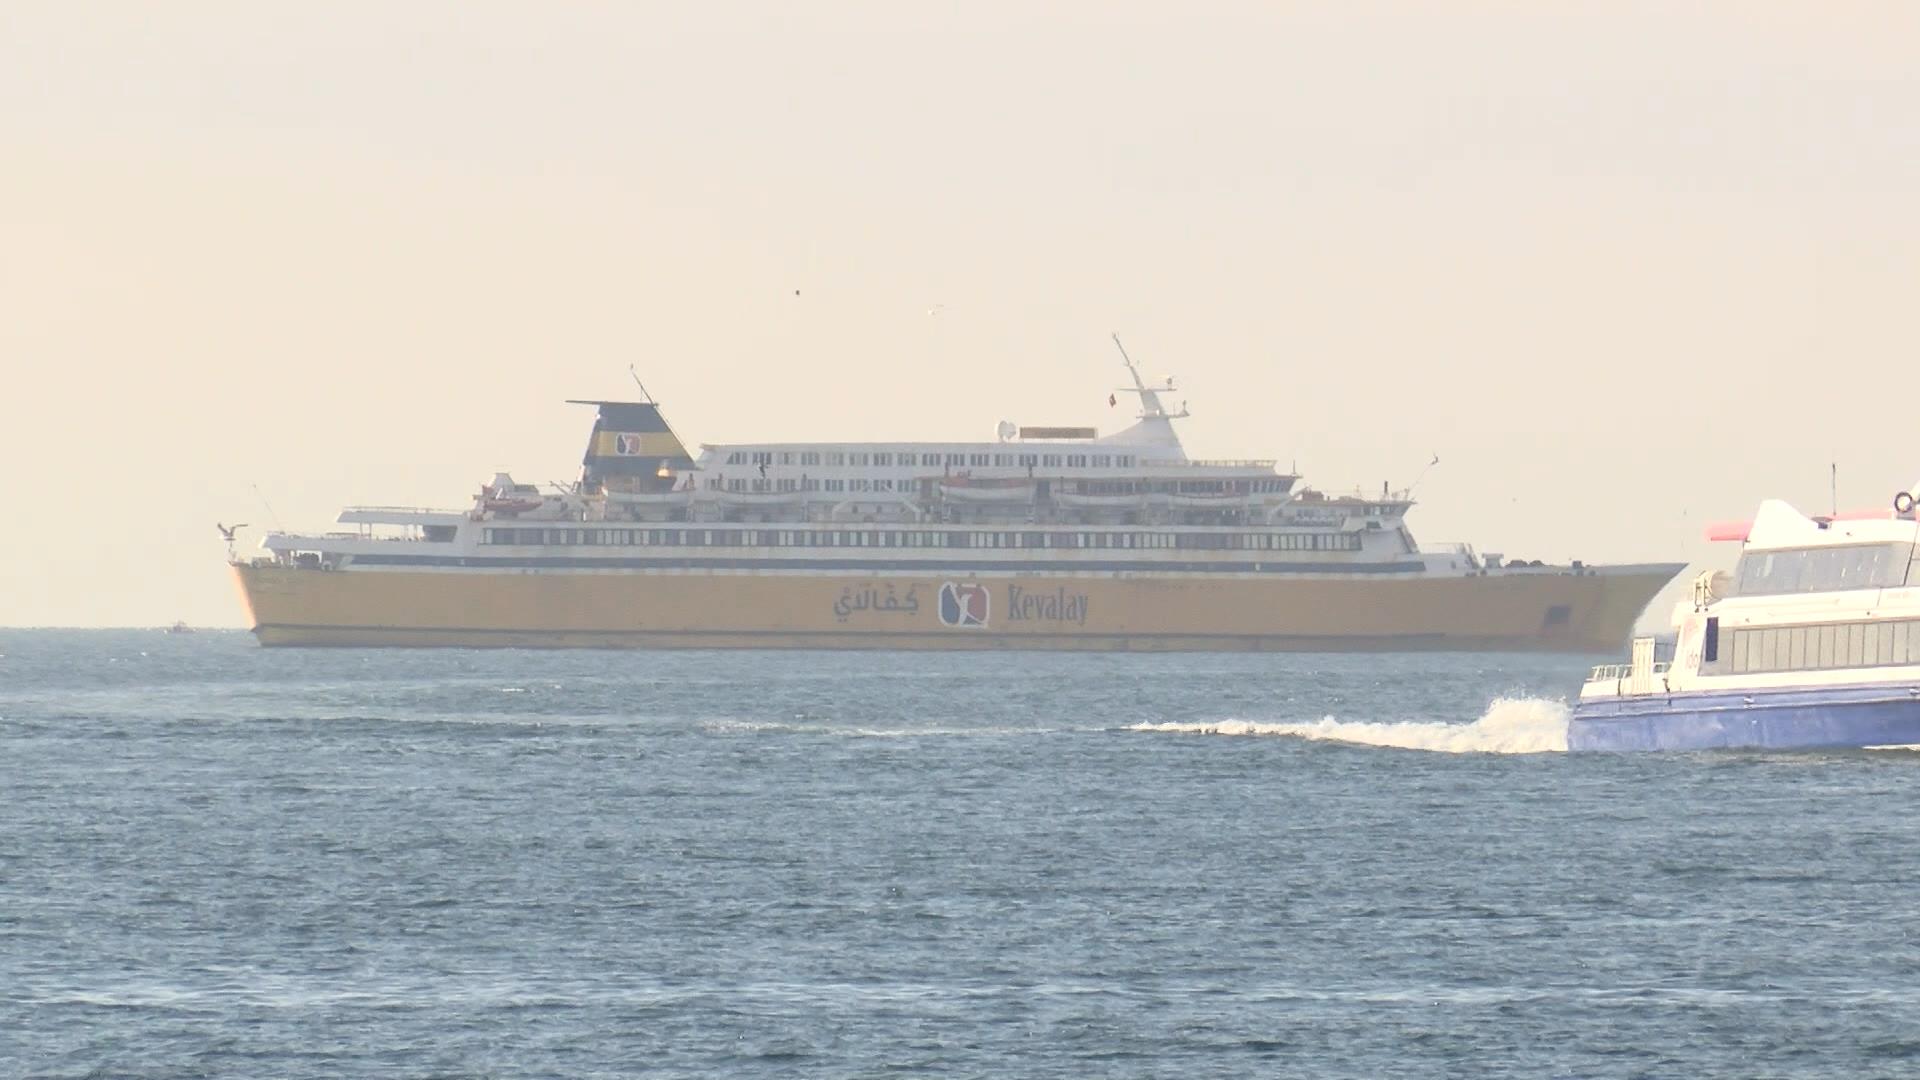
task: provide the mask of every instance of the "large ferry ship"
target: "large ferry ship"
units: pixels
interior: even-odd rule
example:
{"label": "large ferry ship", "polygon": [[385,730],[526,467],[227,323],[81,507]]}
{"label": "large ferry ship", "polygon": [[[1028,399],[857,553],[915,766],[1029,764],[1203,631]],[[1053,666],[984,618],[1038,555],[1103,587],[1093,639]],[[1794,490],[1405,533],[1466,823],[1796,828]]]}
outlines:
{"label": "large ferry ship", "polygon": [[1478,554],[1467,545],[1421,548],[1405,525],[1410,492],[1336,496],[1296,487],[1297,477],[1268,460],[1194,460],[1183,450],[1166,384],[1150,385],[1121,350],[1140,409],[1133,426],[1101,438],[1092,428],[1000,426],[991,442],[717,443],[690,455],[653,400],[575,402],[598,410],[578,483],[546,491],[499,474],[462,510],[350,507],[337,519],[347,529],[311,535],[271,532],[261,543],[267,554],[233,564],[258,640],[265,645],[1174,650],[1604,650],[1624,644],[1641,609],[1681,565],[1547,565]]}
{"label": "large ferry ship", "polygon": [[1915,492],[1901,492],[1891,513],[1811,518],[1780,501],[1765,501],[1752,522],[1720,527],[1710,537],[1745,542],[1734,573],[1704,573],[1695,580],[1691,598],[1675,607],[1673,656],[1661,659],[1653,637],[1634,640],[1629,663],[1595,668],[1582,690],[1567,731],[1570,750],[1639,750],[1736,748],[1905,747],[1920,744],[1920,566],[1916,566]]}

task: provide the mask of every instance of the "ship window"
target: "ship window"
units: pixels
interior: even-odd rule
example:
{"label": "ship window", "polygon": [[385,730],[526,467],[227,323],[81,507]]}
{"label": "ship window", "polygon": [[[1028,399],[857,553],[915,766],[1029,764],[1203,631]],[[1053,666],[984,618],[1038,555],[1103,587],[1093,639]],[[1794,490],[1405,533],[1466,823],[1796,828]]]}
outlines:
{"label": "ship window", "polygon": [[1905,583],[1906,570],[1913,553],[1913,544],[1898,543],[1859,545],[1749,552],[1741,557],[1736,572],[1739,594],[1752,596],[1900,586]]}
{"label": "ship window", "polygon": [[1030,454],[1021,454],[1019,457],[1019,465],[1031,468],[1038,464],[1038,455]]}
{"label": "ship window", "polygon": [[820,454],[816,451],[807,451],[800,454],[800,464],[804,466],[816,466],[820,464]]}
{"label": "ship window", "polygon": [[1092,460],[1093,467],[1100,468],[1112,467],[1112,455],[1093,455]]}
{"label": "ship window", "polygon": [[971,467],[985,467],[989,465],[990,461],[990,455],[984,454],[973,454],[969,456],[969,462]]}
{"label": "ship window", "polygon": [[848,460],[848,464],[855,466],[867,466],[870,462],[870,454],[865,452],[852,452],[847,455]]}
{"label": "ship window", "polygon": [[1703,643],[1703,661],[1709,663],[1717,662],[1718,657],[1719,635],[1719,619],[1715,617],[1709,617],[1706,622]]}
{"label": "ship window", "polygon": [[1135,463],[1135,459],[1133,455],[1118,455],[1116,458],[1116,464],[1122,468],[1129,468],[1133,467]]}
{"label": "ship window", "polygon": [[745,452],[737,451],[730,453],[726,459],[725,463],[731,465],[740,465],[746,463],[746,459]]}
{"label": "ship window", "polygon": [[992,464],[997,467],[1008,467],[1014,464],[1013,454],[994,454]]}
{"label": "ship window", "polygon": [[966,461],[966,455],[959,453],[951,453],[946,456],[945,464],[949,466],[964,466]]}
{"label": "ship window", "polygon": [[1059,467],[1062,462],[1062,456],[1058,454],[1043,455],[1042,464],[1046,467],[1052,468]]}
{"label": "ship window", "polygon": [[772,464],[773,458],[773,453],[769,451],[763,451],[759,452],[753,452],[752,456],[753,464],[758,465],[768,465]]}
{"label": "ship window", "polygon": [[800,481],[800,490],[808,492],[818,491],[820,488],[820,481],[813,479],[803,477]]}

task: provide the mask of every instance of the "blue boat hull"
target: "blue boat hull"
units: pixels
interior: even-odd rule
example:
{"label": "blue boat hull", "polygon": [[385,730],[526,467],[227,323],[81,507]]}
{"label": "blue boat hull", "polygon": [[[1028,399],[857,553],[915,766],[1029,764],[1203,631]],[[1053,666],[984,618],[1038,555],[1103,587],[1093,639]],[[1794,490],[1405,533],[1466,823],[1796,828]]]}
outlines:
{"label": "blue boat hull", "polygon": [[1728,748],[1798,749],[1843,748],[1920,744],[1920,684],[1866,685],[1663,694],[1579,702],[1574,708],[1568,731],[1568,749],[1574,751],[1694,750]]}

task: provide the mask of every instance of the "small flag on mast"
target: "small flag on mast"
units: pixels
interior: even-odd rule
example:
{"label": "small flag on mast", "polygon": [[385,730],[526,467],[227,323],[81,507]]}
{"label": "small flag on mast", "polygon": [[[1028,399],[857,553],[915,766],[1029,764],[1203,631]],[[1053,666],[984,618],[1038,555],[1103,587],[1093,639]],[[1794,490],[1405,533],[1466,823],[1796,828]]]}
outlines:
{"label": "small flag on mast", "polygon": [[1117,405],[1117,397],[1110,393],[1109,400],[1109,405],[1112,407]]}

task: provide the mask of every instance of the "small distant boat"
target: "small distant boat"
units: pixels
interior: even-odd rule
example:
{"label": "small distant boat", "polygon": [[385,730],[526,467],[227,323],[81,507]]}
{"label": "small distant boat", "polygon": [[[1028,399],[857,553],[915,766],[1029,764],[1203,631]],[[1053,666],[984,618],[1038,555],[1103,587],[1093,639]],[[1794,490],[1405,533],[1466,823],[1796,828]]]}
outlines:
{"label": "small distant boat", "polygon": [[1712,537],[1745,541],[1736,571],[1702,573],[1673,616],[1678,633],[1670,660],[1659,655],[1653,638],[1635,639],[1629,663],[1595,668],[1581,692],[1569,725],[1570,750],[1690,750],[1724,748],[1806,749],[1911,747],[1920,744],[1920,562],[1914,561],[1920,534],[1913,492],[1901,492],[1890,512],[1811,518],[1776,500],[1763,503],[1752,523],[1710,529]]}
{"label": "small distant boat", "polygon": [[177,621],[163,631],[168,634],[189,634],[195,632],[193,628],[183,621]]}

